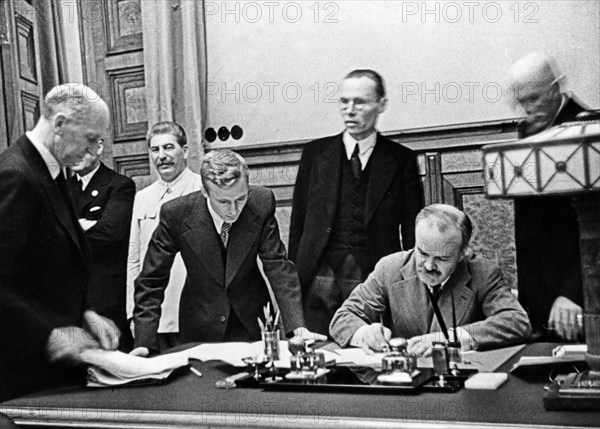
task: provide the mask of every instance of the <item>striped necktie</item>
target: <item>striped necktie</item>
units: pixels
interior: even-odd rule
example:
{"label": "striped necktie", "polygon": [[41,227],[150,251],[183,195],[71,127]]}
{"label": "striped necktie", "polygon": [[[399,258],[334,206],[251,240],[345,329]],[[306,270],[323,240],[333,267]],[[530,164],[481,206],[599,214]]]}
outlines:
{"label": "striped necktie", "polygon": [[227,248],[229,239],[230,231],[232,224],[230,223],[225,223],[225,221],[222,225],[220,234],[224,247]]}

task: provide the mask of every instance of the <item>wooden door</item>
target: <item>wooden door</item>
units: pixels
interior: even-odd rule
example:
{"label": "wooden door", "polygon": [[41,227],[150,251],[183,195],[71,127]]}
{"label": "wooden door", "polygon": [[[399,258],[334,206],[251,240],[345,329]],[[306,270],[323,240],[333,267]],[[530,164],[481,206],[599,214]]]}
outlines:
{"label": "wooden door", "polygon": [[0,150],[4,150],[8,146],[27,130],[32,130],[40,115],[39,101],[41,94],[39,43],[35,26],[36,20],[36,11],[31,0],[14,0],[12,1],[0,1],[0,43],[2,50],[0,61],[0,72],[2,79],[0,87]]}
{"label": "wooden door", "polygon": [[136,180],[138,190],[150,183],[150,170],[145,140],[145,136],[148,127],[147,123],[142,34],[140,0],[87,0],[79,3],[79,13],[83,38],[84,79],[88,85],[98,92],[108,104],[111,112],[111,129],[105,143],[104,162],[115,170]]}

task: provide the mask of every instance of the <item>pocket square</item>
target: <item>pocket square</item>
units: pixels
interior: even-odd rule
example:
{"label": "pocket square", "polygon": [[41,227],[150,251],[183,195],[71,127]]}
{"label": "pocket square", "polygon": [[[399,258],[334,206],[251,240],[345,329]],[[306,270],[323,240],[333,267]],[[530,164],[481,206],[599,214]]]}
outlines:
{"label": "pocket square", "polygon": [[90,208],[89,212],[93,212],[101,209],[101,207],[99,206],[95,206],[91,208]]}

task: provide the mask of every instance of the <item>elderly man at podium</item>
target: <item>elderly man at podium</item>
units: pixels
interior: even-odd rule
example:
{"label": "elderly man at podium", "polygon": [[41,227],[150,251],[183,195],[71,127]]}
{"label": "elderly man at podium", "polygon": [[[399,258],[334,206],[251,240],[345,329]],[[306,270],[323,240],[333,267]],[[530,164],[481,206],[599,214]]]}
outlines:
{"label": "elderly man at podium", "polygon": [[351,345],[377,351],[381,350],[391,337],[401,337],[409,339],[407,352],[420,355],[429,353],[433,342],[443,341],[441,323],[435,315],[432,302],[436,302],[443,320],[448,324],[455,318],[457,336],[463,349],[475,349],[480,350],[502,347],[526,341],[529,337],[531,329],[528,316],[506,285],[499,267],[493,263],[471,253],[468,247],[472,232],[472,225],[468,215],[453,206],[442,204],[434,204],[421,209],[416,219],[416,247],[408,252],[398,252],[382,258],[364,283],[358,286],[335,314],[330,326],[330,335],[341,346]]}
{"label": "elderly man at podium", "polygon": [[[546,341],[577,340],[582,336],[582,310],[583,300],[578,237],[579,231],[577,216],[569,196],[548,196],[516,199],[514,203],[515,211],[515,239],[516,243],[519,299],[529,314],[534,331],[533,338]],[[577,115],[587,110],[575,97],[562,91],[561,84],[563,77],[558,73],[552,59],[540,53],[532,53],[521,58],[511,66],[510,79],[515,102],[523,108],[527,116],[519,125],[519,138],[525,138],[539,133],[552,126],[575,120]]]}

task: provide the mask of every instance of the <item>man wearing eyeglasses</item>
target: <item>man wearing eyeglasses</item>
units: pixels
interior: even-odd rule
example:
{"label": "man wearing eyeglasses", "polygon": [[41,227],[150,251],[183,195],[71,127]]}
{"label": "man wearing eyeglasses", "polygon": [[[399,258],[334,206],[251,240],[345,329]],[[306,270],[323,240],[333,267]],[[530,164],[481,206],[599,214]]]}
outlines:
{"label": "man wearing eyeglasses", "polygon": [[339,95],[339,105],[345,128],[342,133],[307,143],[302,154],[294,191],[289,240],[289,256],[296,264],[302,288],[305,317],[308,330],[327,335],[329,324],[335,312],[358,284],[365,280],[380,257],[414,246],[414,219],[423,205],[421,185],[412,151],[382,136],[375,128],[379,115],[384,112],[387,104],[383,79],[373,70],[355,70],[348,74],[342,82]]}
{"label": "man wearing eyeglasses", "polygon": [[[576,213],[569,197],[552,197],[515,199],[515,234],[517,257],[519,299],[529,314],[534,331],[533,338],[543,340],[575,341],[582,338],[582,285],[579,249],[579,231]],[[554,69],[553,60],[541,53],[532,53],[521,58],[513,64],[510,70],[510,82],[515,101],[528,115],[519,125],[519,137],[524,138],[537,134],[552,126],[575,120],[577,115],[586,110],[575,97],[562,91],[561,84],[562,77]]]}

